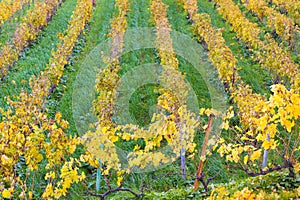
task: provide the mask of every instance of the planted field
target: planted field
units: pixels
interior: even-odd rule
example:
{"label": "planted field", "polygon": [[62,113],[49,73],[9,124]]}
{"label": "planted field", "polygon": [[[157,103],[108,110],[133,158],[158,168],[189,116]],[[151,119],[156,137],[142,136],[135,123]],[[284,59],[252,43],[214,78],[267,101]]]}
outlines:
{"label": "planted field", "polygon": [[296,199],[300,198],[300,32],[299,26],[300,4],[295,0],[277,1],[261,0],[128,0],[57,0],[23,1],[1,0],[0,5],[0,199]]}

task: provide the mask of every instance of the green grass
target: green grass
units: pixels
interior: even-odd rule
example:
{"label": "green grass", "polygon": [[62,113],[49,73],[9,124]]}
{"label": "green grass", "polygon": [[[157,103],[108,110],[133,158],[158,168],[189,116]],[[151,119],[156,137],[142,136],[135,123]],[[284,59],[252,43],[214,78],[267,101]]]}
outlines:
{"label": "green grass", "polygon": [[[157,103],[158,94],[154,91],[160,87],[151,84],[142,86],[131,96],[129,104],[129,110],[131,117],[135,123],[141,125],[139,126],[144,126],[150,124],[151,117],[149,114],[149,108]],[[160,59],[157,55],[156,49],[141,49],[133,51],[124,54],[120,58],[122,64],[119,73],[120,76],[124,76],[128,72],[137,66],[149,63],[159,63]],[[128,27],[132,29],[143,27],[154,27],[154,23],[151,22],[151,15],[150,10],[145,9],[150,7],[150,1],[146,0],[131,0],[131,6],[130,11],[127,15],[127,19]],[[130,147],[127,148],[131,149]]]}
{"label": "green grass", "polygon": [[130,0],[131,4],[130,12],[127,15],[127,21],[128,25],[130,28],[145,27],[153,27],[154,25],[155,24],[151,23],[150,16],[151,18],[150,7],[150,1],[148,0]]}
{"label": "green grass", "polygon": [[[159,170],[142,175],[136,174],[131,175],[127,181],[125,181],[124,185],[135,189],[139,188],[142,177],[144,176],[145,182],[148,187],[147,192],[153,191],[162,192],[167,191],[172,188],[176,188],[185,187],[193,183],[196,166],[191,162],[187,163],[189,169],[188,172],[188,181],[184,182],[180,174],[180,163],[177,161]],[[150,121],[151,108],[157,101],[158,94],[156,92],[158,85],[150,84],[139,87],[132,96],[130,100],[130,112],[136,123],[142,126],[147,125]],[[209,93],[204,81],[199,73],[188,61],[181,57],[177,56],[179,60],[179,70],[186,74],[186,79],[191,85],[197,96],[200,107],[211,107]],[[122,68],[119,75],[123,75],[135,66],[147,63],[159,63],[160,61],[156,52],[153,52],[153,49],[147,49],[143,50],[135,51],[123,55],[121,58],[122,62]],[[176,6],[172,1],[163,1],[170,6],[168,10],[168,14],[169,22],[172,26],[174,30],[179,31],[193,38],[193,34],[189,25],[183,13],[180,13],[181,9]],[[149,16],[147,9],[148,5],[144,8],[146,14],[139,12],[135,12],[135,8],[137,4],[134,4],[132,9],[134,14],[130,13],[128,16],[129,27],[136,27],[136,21],[141,18],[140,15],[145,15]],[[136,143],[123,143],[119,146],[127,150],[131,150]],[[196,138],[201,144],[203,134]],[[118,199],[117,197],[121,198],[119,192],[112,197]],[[142,26],[147,26],[144,22],[147,18],[143,20]],[[211,168],[211,171],[213,172],[217,169]],[[153,26],[150,22],[148,26]],[[133,182],[138,184],[132,185]],[[127,199],[130,195],[126,195]]]}
{"label": "green grass", "polygon": [[[191,85],[198,99],[199,107],[209,108],[212,107],[210,93],[201,75],[189,62],[178,56],[180,65],[179,70],[186,74],[186,79]],[[183,7],[179,4],[174,4],[172,0],[163,0],[169,6],[168,13],[169,22],[174,30],[179,31],[189,36],[193,39],[196,40],[197,37],[194,37],[191,25],[186,17]],[[223,169],[225,168],[222,158],[221,160],[218,155],[214,155],[208,162],[205,167],[206,173],[211,176],[217,173],[221,170],[223,172],[212,182],[218,182],[227,181],[230,177],[229,171]],[[189,160],[187,164],[189,170],[188,174],[190,177],[186,183],[193,183],[197,167],[193,161]],[[204,134],[198,131],[195,138],[197,145],[197,149],[200,153],[202,145]],[[196,155],[195,159],[196,163],[199,163],[199,159]],[[205,55],[208,52],[203,51]],[[200,42],[198,46],[201,46]]]}
{"label": "green grass", "polygon": [[[137,92],[132,96],[130,104],[130,110],[132,118],[136,119],[136,123],[143,126],[150,122],[149,109],[155,103],[157,98],[157,94],[147,87],[143,87],[139,92]],[[188,61],[178,55],[177,57],[179,60],[179,70],[185,74],[186,74],[186,79],[191,85],[197,96],[200,107],[211,107],[209,93],[204,81],[199,73]],[[127,72],[134,67],[140,65],[147,63],[159,63],[160,59],[158,58],[157,53],[150,49],[146,49],[144,50],[134,51],[123,55],[121,58],[122,62],[122,67],[120,71],[120,76],[124,75]],[[140,5],[134,1],[131,10],[134,12],[130,12],[127,17],[128,21],[129,27],[153,27],[153,25],[150,18],[151,14],[148,10],[145,9],[145,12],[141,12],[141,7],[149,8],[149,0],[145,6],[145,1],[140,1]],[[169,18],[174,30],[181,32],[191,37],[193,36],[190,25],[188,25],[184,14],[179,15],[175,4],[169,1],[170,9],[169,7],[168,12]]]}
{"label": "green grass", "polygon": [[87,28],[85,35],[79,38],[77,44],[74,49],[73,53],[70,57],[70,65],[66,66],[66,69],[62,78],[64,81],[59,84],[57,89],[50,99],[53,104],[51,112],[55,112],[60,111],[65,119],[70,123],[69,133],[73,135],[78,133],[77,132],[73,118],[72,109],[72,101],[73,83],[75,82],[77,74],[81,65],[81,63],[91,50],[99,44],[106,39],[106,33],[107,35],[110,27],[109,21],[112,17],[114,9],[114,1],[98,0],[91,20]]}
{"label": "green grass", "polygon": [[[86,56],[98,45],[106,39],[106,35],[110,29],[110,20],[114,13],[114,1],[97,0],[90,23],[87,26],[84,34],[79,38],[77,43],[73,50],[73,52],[69,59],[70,64],[66,66],[62,80],[59,84],[54,93],[49,97],[48,106],[50,114],[54,115],[53,114],[58,111],[62,113],[64,119],[66,119],[70,124],[67,135],[78,135],[73,116],[72,109],[73,85],[75,81],[80,68]],[[67,196],[71,199],[95,199],[85,193],[85,188],[80,184],[75,184],[71,189]],[[82,166],[81,170],[85,171],[87,175],[87,185],[89,185],[91,190],[95,188],[94,186],[96,177],[95,170],[91,167],[86,166]],[[84,152],[84,148],[78,148],[75,154],[79,155]]]}
{"label": "green grass", "polygon": [[[201,75],[193,65],[187,60],[182,57],[177,55],[179,62],[179,71],[186,75],[186,81],[190,84],[196,95],[200,107],[208,108],[212,107],[211,102],[210,94],[205,82]],[[163,2],[169,6],[167,11],[169,22],[172,26],[173,30],[180,32],[188,36],[193,40],[193,33],[192,28],[189,24],[183,9],[179,4],[174,4],[173,0],[164,0]],[[205,55],[201,55],[207,59],[207,52],[203,51]],[[199,58],[201,57],[199,54]],[[186,50],[189,51],[189,49]]]}

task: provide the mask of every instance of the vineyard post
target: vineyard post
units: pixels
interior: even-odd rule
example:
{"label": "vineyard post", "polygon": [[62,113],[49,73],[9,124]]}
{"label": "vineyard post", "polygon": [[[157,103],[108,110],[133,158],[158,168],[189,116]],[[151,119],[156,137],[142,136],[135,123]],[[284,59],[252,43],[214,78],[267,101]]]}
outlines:
{"label": "vineyard post", "polygon": [[203,143],[202,149],[201,152],[200,161],[198,167],[197,173],[196,175],[196,179],[194,185],[194,190],[197,190],[199,186],[199,178],[202,174],[204,161],[203,160],[204,156],[205,158],[206,149],[210,133],[212,129],[212,122],[214,115],[212,114],[209,116],[208,125],[205,132],[205,137]]}
{"label": "vineyard post", "polygon": [[182,138],[183,134],[181,130],[180,135],[181,147],[180,154],[181,164],[182,176],[184,180],[185,182],[186,180],[186,165],[185,154],[185,150],[182,143]]}
{"label": "vineyard post", "polygon": [[[265,149],[264,151],[263,160],[262,166],[262,170],[265,170],[263,169],[267,167],[267,163],[268,157],[269,149]],[[268,132],[266,140],[269,142],[270,142],[270,135]]]}

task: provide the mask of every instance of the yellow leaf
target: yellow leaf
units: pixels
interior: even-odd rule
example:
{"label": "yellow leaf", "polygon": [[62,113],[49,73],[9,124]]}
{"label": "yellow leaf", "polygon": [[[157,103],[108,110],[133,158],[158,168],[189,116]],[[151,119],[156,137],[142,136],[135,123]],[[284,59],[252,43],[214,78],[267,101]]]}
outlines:
{"label": "yellow leaf", "polygon": [[83,171],[80,177],[79,176],[80,181],[84,180],[86,177],[84,172]]}
{"label": "yellow leaf", "polygon": [[261,156],[261,151],[263,150],[260,149],[255,151],[254,151],[251,156],[250,159],[251,161],[255,161],[256,160]]}
{"label": "yellow leaf", "polygon": [[258,134],[256,138],[258,141],[263,141],[265,139],[262,134]]}
{"label": "yellow leaf", "polygon": [[294,167],[295,172],[298,173],[300,170],[300,162],[299,162],[295,164]]}
{"label": "yellow leaf", "polygon": [[140,148],[139,144],[138,146],[137,144],[134,148],[134,151],[141,149]]}
{"label": "yellow leaf", "polygon": [[117,185],[120,186],[122,181],[123,181],[123,177],[118,177],[117,180]]}
{"label": "yellow leaf", "polygon": [[[116,143],[114,142],[118,141],[119,137],[118,136],[114,136],[114,135],[110,137],[110,141],[113,143]],[[129,136],[129,138],[130,138],[130,137]]]}
{"label": "yellow leaf", "polygon": [[257,122],[258,130],[259,130],[263,131],[265,128],[268,122],[267,121],[267,116],[266,115],[257,120]]}
{"label": "yellow leaf", "polygon": [[291,132],[291,130],[294,126],[295,125],[294,120],[292,122],[288,120],[283,119],[282,121],[282,125],[285,126],[288,132]]}
{"label": "yellow leaf", "polygon": [[205,111],[205,108],[201,108],[199,113],[201,114],[199,115],[203,115]]}
{"label": "yellow leaf", "polygon": [[131,135],[127,133],[123,133],[122,138],[124,140],[129,141],[131,139]]}
{"label": "yellow leaf", "polygon": [[265,140],[262,145],[263,148],[266,149],[266,150],[270,148],[270,142],[267,140]]}
{"label": "yellow leaf", "polygon": [[60,122],[62,115],[59,111],[57,114],[56,112],[55,119],[58,123],[60,123]]}
{"label": "yellow leaf", "polygon": [[226,121],[222,123],[222,129],[227,130],[229,129],[229,121]]}
{"label": "yellow leaf", "polygon": [[10,198],[11,196],[11,192],[9,190],[5,189],[2,193],[2,197],[5,198]]}
{"label": "yellow leaf", "polygon": [[244,158],[244,164],[247,164],[249,157],[247,154]]}
{"label": "yellow leaf", "polygon": [[246,141],[250,140],[249,139],[248,137],[244,136],[243,137],[242,135],[241,140]]}

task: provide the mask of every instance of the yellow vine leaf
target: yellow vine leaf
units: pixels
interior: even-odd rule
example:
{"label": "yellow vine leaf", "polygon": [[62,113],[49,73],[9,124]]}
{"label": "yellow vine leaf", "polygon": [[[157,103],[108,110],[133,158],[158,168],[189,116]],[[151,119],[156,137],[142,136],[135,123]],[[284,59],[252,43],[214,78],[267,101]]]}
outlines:
{"label": "yellow vine leaf", "polygon": [[261,149],[254,151],[250,157],[250,160],[253,161],[257,160],[261,155],[262,151]]}
{"label": "yellow vine leaf", "polygon": [[5,189],[4,191],[3,189],[2,196],[4,198],[10,198],[11,196],[11,192],[9,190]]}

